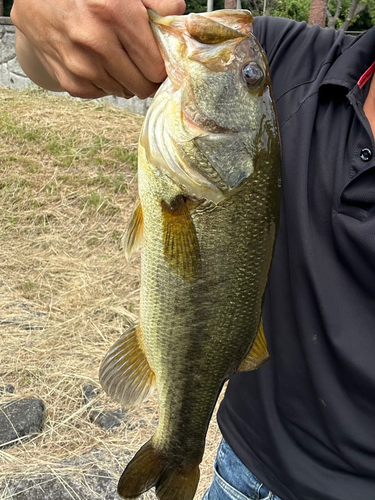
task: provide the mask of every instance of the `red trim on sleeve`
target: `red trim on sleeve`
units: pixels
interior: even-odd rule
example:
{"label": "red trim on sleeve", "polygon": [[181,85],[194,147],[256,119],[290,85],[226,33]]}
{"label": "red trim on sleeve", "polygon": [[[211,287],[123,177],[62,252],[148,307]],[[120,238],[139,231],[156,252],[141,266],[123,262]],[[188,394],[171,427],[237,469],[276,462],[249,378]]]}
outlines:
{"label": "red trim on sleeve", "polygon": [[375,71],[375,61],[365,72],[360,78],[357,83],[361,90],[363,87],[373,75]]}

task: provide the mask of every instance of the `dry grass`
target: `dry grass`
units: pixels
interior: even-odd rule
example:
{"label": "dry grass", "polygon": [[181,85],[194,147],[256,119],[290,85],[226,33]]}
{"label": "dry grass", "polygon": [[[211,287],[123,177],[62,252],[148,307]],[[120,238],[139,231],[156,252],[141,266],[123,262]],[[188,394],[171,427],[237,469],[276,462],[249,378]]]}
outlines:
{"label": "dry grass", "polygon": [[[107,349],[118,337],[126,325],[136,318],[139,298],[139,257],[128,264],[119,248],[122,232],[136,196],[136,149],[142,117],[95,102],[81,102],[37,91],[17,93],[0,88],[0,154],[1,160],[0,191],[0,258],[1,262],[0,287],[0,385],[14,384],[16,395],[0,395],[0,403],[13,398],[38,397],[46,403],[46,417],[42,434],[11,448],[0,450],[0,479],[18,476],[22,477],[41,467],[51,468],[59,460],[78,456],[94,447],[109,450],[127,449],[133,453],[153,434],[157,410],[154,400],[129,412],[133,429],[124,426],[116,433],[104,431],[89,421],[88,414],[90,404],[83,404],[81,386],[86,383],[98,384],[98,366]],[[212,464],[220,435],[214,423],[209,434],[206,457],[197,499],[210,481]],[[118,407],[102,393],[95,402],[109,410]]]}

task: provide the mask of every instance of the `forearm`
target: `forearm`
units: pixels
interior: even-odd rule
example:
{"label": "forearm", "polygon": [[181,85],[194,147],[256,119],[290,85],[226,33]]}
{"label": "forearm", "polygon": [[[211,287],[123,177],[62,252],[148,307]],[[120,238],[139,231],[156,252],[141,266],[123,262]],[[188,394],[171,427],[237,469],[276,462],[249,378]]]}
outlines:
{"label": "forearm", "polygon": [[25,74],[37,85],[51,91],[60,92],[64,90],[58,82],[57,79],[52,76],[42,64],[30,42],[20,30],[16,29],[16,52],[17,58]]}

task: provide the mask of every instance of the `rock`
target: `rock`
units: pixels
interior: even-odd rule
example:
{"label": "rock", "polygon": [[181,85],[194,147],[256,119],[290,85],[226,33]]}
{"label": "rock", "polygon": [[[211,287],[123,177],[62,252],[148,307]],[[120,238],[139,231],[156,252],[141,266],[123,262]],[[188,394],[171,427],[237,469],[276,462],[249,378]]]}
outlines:
{"label": "rock", "polygon": [[14,394],[15,390],[15,387],[13,385],[9,384],[5,386],[0,386],[0,395],[6,394],[6,393],[10,394]]}
{"label": "rock", "polygon": [[1,63],[5,63],[14,58],[15,54],[15,34],[12,32],[8,32],[6,29],[6,33],[5,33],[2,38],[2,42]]}
{"label": "rock", "polygon": [[[110,411],[106,411],[98,406],[96,403],[93,403],[92,408],[89,413],[89,417],[90,421],[94,423],[103,429],[108,430],[115,430],[123,424],[126,423],[127,411],[124,409],[118,409]],[[89,384],[83,386],[82,389],[84,400],[86,404],[94,400],[100,393],[100,389],[93,385]],[[127,428],[132,429],[135,427],[128,425]]]}
{"label": "rock", "polygon": [[113,457],[94,449],[78,458],[64,460],[51,467],[54,473],[41,471],[34,475],[24,478],[7,479],[0,489],[1,498],[1,490],[5,488],[9,498],[13,500],[80,500],[92,499],[113,500],[118,498],[116,491],[116,475],[119,467],[115,467],[114,473],[110,473],[110,468],[105,466],[109,463],[114,468]]}
{"label": "rock", "polygon": [[[6,498],[14,500],[119,500],[117,493],[117,482],[126,464],[132,456],[128,451],[124,450],[109,451],[93,449],[78,458],[65,460],[49,468],[54,471],[40,472],[26,478],[7,478],[0,487],[0,498],[2,498],[2,492],[6,492]],[[145,500],[155,500],[154,492],[148,492],[139,498]]]}
{"label": "rock", "polygon": [[26,76],[19,63],[17,58],[16,57],[8,61],[8,69],[10,72],[20,76],[26,78]]}
{"label": "rock", "polygon": [[0,405],[0,448],[8,447],[19,443],[20,439],[27,436],[29,437],[41,432],[42,428],[43,415],[44,411],[44,402],[35,398],[28,398],[26,399],[11,401]]}
{"label": "rock", "polygon": [[114,430],[122,424],[126,422],[126,415],[127,413],[125,409],[119,409],[112,411],[106,411],[95,409],[93,409],[90,413],[89,417],[91,422],[106,430]]}
{"label": "rock", "polygon": [[135,97],[130,99],[126,99],[119,97],[112,96],[108,96],[96,101],[99,102],[105,102],[113,105],[119,108],[126,109],[130,110],[138,114],[145,115],[153,99],[150,98],[142,100]]}
{"label": "rock", "polygon": [[85,402],[87,403],[96,398],[100,393],[100,389],[93,385],[89,384],[88,385],[84,385],[82,388],[82,390]]}

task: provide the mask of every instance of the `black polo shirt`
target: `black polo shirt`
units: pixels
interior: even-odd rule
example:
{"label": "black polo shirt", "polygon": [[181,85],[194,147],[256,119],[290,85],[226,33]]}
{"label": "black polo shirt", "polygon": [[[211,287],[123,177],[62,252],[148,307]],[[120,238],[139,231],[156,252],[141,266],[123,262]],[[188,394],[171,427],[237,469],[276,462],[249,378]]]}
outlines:
{"label": "black polo shirt", "polygon": [[218,421],[224,437],[244,464],[272,491],[284,500],[375,500],[375,145],[369,124],[362,110],[375,60],[375,27],[358,38],[337,31],[275,18],[257,18],[254,25],[254,32],[268,55],[274,94],[278,112],[283,153],[282,200],[280,227],[265,301],[263,318],[271,359],[257,371],[237,374],[232,377],[218,415]]}

